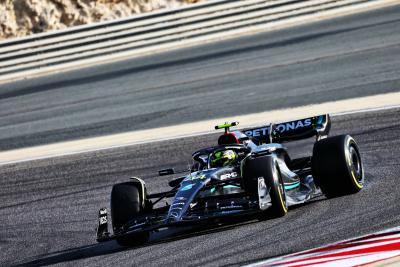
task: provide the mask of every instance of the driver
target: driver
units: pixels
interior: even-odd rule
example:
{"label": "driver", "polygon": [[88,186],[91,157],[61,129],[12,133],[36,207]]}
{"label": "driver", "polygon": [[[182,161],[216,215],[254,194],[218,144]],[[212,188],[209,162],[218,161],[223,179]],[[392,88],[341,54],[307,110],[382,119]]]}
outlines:
{"label": "driver", "polygon": [[238,156],[236,152],[232,150],[226,150],[222,151],[219,151],[215,152],[211,155],[210,162],[210,167],[212,168],[216,168],[225,166],[232,165],[237,162]]}

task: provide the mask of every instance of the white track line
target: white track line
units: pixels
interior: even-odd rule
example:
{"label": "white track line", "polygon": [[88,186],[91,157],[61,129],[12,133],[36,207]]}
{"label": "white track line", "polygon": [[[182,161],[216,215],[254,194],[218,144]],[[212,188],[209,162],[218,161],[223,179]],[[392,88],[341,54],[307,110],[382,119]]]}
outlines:
{"label": "white track line", "polygon": [[328,113],[334,116],[342,116],[351,114],[400,108],[400,92],[392,93],[324,103],[286,109],[263,112],[232,117],[233,118],[220,118],[151,129],[135,131],[105,136],[38,146],[0,152],[0,165],[16,163],[49,158],[99,151],[161,141],[165,141],[178,138],[192,137],[207,134],[213,133],[212,128],[217,124],[226,121],[237,121],[241,122],[240,127],[244,128],[263,125],[267,125],[272,122],[286,121],[306,117]]}

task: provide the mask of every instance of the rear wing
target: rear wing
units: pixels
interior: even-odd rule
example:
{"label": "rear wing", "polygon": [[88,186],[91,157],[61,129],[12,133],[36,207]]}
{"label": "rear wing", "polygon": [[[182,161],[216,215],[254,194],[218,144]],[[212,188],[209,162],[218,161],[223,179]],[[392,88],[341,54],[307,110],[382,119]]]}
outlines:
{"label": "rear wing", "polygon": [[308,138],[315,136],[318,139],[325,137],[329,134],[330,129],[331,125],[331,121],[329,115],[325,113],[325,115],[316,116],[303,119],[280,123],[275,124],[271,124],[267,126],[245,129],[241,131],[250,138],[256,140],[261,143],[279,143],[298,140]]}

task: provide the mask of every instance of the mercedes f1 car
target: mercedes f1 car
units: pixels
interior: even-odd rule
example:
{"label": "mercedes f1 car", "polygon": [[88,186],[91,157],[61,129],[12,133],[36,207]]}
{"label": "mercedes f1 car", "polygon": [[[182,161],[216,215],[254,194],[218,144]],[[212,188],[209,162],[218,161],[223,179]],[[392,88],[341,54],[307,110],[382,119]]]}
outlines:
{"label": "mercedes f1 car", "polygon": [[[358,192],[362,189],[364,182],[364,173],[358,145],[350,135],[328,136],[331,124],[329,115],[322,115],[303,119],[248,129],[233,131],[229,129],[239,123],[227,123],[214,127],[218,129],[224,129],[224,133],[218,138],[218,145],[194,152],[192,156],[194,164],[186,171],[186,175],[174,179],[169,182],[171,189],[166,192],[151,194],[147,193],[146,184],[142,179],[133,176],[129,181],[113,185],[111,196],[111,214],[113,234],[109,233],[107,210],[103,207],[99,212],[99,223],[96,236],[99,242],[115,239],[120,245],[127,246],[142,244],[148,241],[150,233],[162,229],[213,221],[230,216],[252,214],[261,219],[283,216],[287,213],[290,206],[304,203],[315,197],[323,195],[329,198]],[[316,138],[311,156],[291,159],[283,143],[312,137]],[[155,208],[157,202],[166,198],[172,198],[170,204]],[[159,171],[159,175],[171,175],[177,173],[173,168]]]}

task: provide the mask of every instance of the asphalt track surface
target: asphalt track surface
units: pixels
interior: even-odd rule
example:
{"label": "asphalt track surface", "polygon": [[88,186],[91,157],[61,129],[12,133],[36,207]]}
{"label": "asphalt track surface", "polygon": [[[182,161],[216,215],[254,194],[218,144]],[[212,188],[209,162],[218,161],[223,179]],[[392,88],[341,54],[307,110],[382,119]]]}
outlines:
{"label": "asphalt track surface", "polygon": [[[213,266],[238,265],[314,247],[396,226],[400,224],[400,186],[399,181],[400,165],[398,159],[400,152],[400,108],[384,111],[363,113],[333,117],[332,135],[348,133],[354,136],[359,144],[366,174],[365,188],[357,194],[327,200],[323,196],[308,204],[290,209],[286,217],[259,222],[255,220],[241,222],[208,231],[193,231],[193,235],[175,236],[163,235],[153,236],[153,241],[146,246],[126,249],[118,246],[115,241],[97,244],[95,238],[96,217],[99,207],[109,207],[109,200],[112,184],[125,181],[132,175],[140,176],[146,181],[150,192],[159,192],[167,189],[169,177],[156,177],[157,170],[169,166],[185,167],[193,150],[215,144],[217,134],[140,145],[72,156],[8,165],[0,168],[0,204],[0,266],[20,264],[24,266],[45,266],[55,264],[74,266]],[[313,140],[290,143],[289,150],[293,157],[309,154]]]}
{"label": "asphalt track surface", "polygon": [[400,5],[371,12],[311,24],[273,32],[259,34],[110,64],[23,81],[0,85],[0,150],[15,148],[155,127],[219,117],[223,118],[268,110],[397,91],[400,87]]}
{"label": "asphalt track surface", "polygon": [[[400,7],[391,8],[276,32],[262,34],[154,56],[0,86],[0,148],[4,149],[155,126],[262,111],[279,107],[292,106],[398,91],[400,83]],[[314,247],[400,225],[399,199],[400,108],[334,117],[332,134],[350,133],[358,140],[366,172],[366,186],[359,194],[328,200],[321,198],[312,203],[291,209],[287,217],[260,222],[253,220],[206,231],[194,231],[192,235],[175,236],[161,235],[153,236],[153,242],[143,247],[123,249],[113,241],[100,244],[95,243],[95,230],[98,208],[109,207],[109,198],[112,185],[134,175],[144,178],[151,192],[159,192],[167,188],[168,177],[155,177],[157,170],[170,166],[185,167],[193,150],[215,144],[216,134],[148,144],[8,165],[0,166],[0,266],[20,265],[29,266],[65,265],[74,266],[145,266],[176,265],[193,266],[238,265]],[[310,142],[300,142],[289,146],[293,156],[302,156],[311,150]]]}

